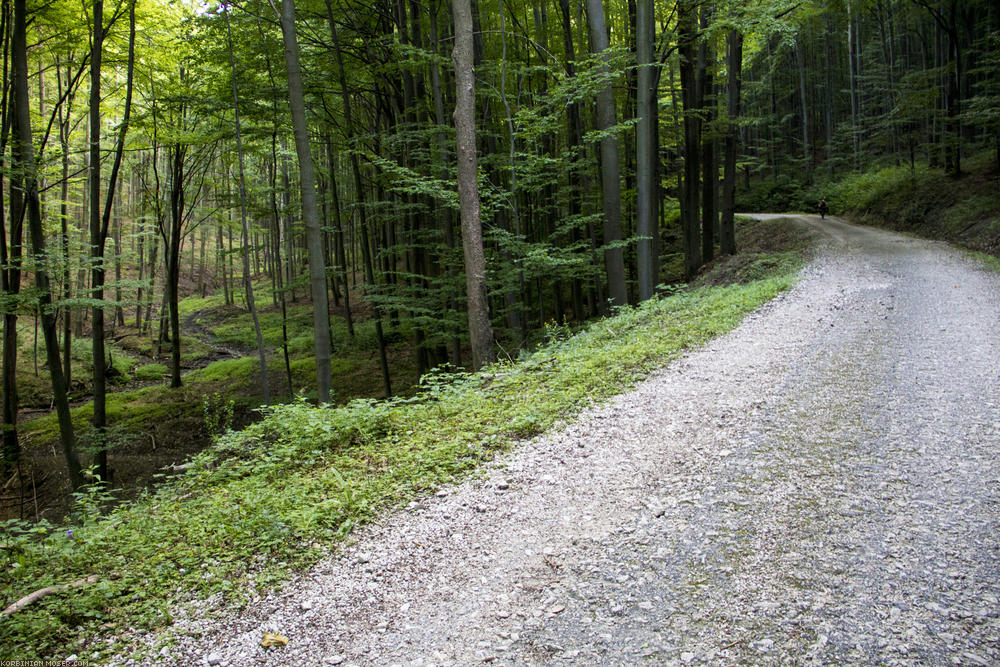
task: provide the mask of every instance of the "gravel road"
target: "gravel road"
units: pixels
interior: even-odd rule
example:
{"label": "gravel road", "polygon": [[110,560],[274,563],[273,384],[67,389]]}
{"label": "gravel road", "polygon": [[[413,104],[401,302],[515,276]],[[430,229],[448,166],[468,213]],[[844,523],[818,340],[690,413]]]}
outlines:
{"label": "gravel road", "polygon": [[[176,642],[163,650],[156,664],[276,665],[663,664],[1000,665],[1000,280],[947,246],[805,215],[799,221],[822,231],[823,249],[798,286],[751,316],[735,331],[685,356],[629,392],[582,415],[561,431],[524,444],[479,478],[449,489],[359,531],[354,544],[237,617],[204,609],[175,619]],[[263,631],[277,631],[291,641],[282,648],[260,648]]]}

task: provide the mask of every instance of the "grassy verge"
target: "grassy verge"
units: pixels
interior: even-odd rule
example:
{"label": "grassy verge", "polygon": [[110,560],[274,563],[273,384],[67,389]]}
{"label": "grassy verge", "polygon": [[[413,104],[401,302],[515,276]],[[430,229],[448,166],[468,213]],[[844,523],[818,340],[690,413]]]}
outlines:
{"label": "grassy verge", "polygon": [[338,408],[319,408],[300,402],[274,407],[264,419],[240,432],[230,432],[193,459],[187,472],[155,492],[102,517],[96,512],[102,498],[95,492],[81,494],[72,526],[7,522],[0,557],[0,584],[5,604],[40,587],[97,576],[98,582],[48,597],[0,621],[1,658],[48,659],[73,654],[98,662],[116,650],[104,640],[128,627],[156,629],[171,625],[170,610],[189,598],[221,593],[229,604],[240,605],[256,592],[285,581],[291,570],[311,565],[358,524],[395,505],[465,475],[517,441],[544,432],[590,405],[615,395],[686,350],[735,327],[744,316],[796,282],[794,267],[786,258],[771,266],[769,274],[739,285],[701,287],[622,310],[617,316],[595,322],[572,337],[558,326],[548,330],[549,342],[520,362],[496,365],[474,375],[430,376],[417,397],[391,401],[359,400]]}
{"label": "grassy verge", "polygon": [[967,254],[973,259],[981,263],[983,267],[996,273],[1000,273],[1000,257],[995,256],[973,251],[967,251]]}

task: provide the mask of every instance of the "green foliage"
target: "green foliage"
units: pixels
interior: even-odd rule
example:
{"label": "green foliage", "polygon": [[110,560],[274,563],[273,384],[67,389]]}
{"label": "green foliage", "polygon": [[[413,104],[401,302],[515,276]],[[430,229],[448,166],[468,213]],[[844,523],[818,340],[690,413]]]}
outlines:
{"label": "green foliage", "polygon": [[812,211],[815,207],[803,184],[785,175],[781,175],[774,179],[762,179],[754,182],[749,190],[737,189],[735,201],[737,210],[748,212],[773,212]]}
{"label": "green foliage", "polygon": [[969,255],[974,259],[980,262],[985,268],[1000,274],[1000,257],[972,251],[969,251]]}
{"label": "green foliage", "polygon": [[167,365],[154,363],[152,364],[146,364],[135,368],[132,373],[133,378],[138,381],[149,381],[162,380],[169,372]]}
{"label": "green foliage", "polygon": [[[440,372],[424,377],[418,396],[390,401],[357,400],[343,407],[316,407],[304,401],[272,407],[261,421],[242,431],[222,434],[214,446],[195,457],[187,471],[153,495],[119,507],[100,520],[85,512],[67,527],[7,525],[17,549],[1,550],[6,596],[20,596],[37,587],[97,575],[100,583],[51,596],[0,622],[5,640],[0,657],[49,657],[73,652],[96,662],[107,656],[99,628],[104,623],[110,635],[123,626],[152,629],[171,624],[168,610],[189,597],[220,594],[236,605],[328,552],[326,545],[383,510],[456,479],[519,440],[548,430],[590,404],[607,399],[687,349],[736,326],[746,314],[795,282],[793,274],[772,275],[744,285],[695,289],[620,310],[615,317],[597,321],[571,337],[562,327],[548,327],[548,342],[516,363],[500,363],[473,375]],[[222,427],[231,413],[221,398],[198,406],[211,426]],[[228,367],[226,372],[251,372],[248,361],[245,367]]]}
{"label": "green foliage", "polygon": [[231,398],[225,398],[219,392],[215,392],[210,396],[206,396],[202,403],[206,429],[211,436],[218,436],[232,429],[234,425],[235,400]]}

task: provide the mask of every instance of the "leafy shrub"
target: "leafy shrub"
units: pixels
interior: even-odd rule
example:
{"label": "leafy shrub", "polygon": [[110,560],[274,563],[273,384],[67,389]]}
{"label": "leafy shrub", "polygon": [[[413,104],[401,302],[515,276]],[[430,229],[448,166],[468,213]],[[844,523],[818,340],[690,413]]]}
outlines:
{"label": "leafy shrub", "polygon": [[749,190],[738,188],[735,197],[735,203],[737,210],[744,212],[773,212],[810,211],[815,209],[814,195],[809,193],[803,184],[785,175],[781,175],[774,179],[764,179],[754,182]]}

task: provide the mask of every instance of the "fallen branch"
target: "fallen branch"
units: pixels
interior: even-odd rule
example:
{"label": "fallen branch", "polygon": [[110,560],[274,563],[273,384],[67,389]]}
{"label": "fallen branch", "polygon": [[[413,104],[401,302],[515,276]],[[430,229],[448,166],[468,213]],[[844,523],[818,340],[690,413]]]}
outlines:
{"label": "fallen branch", "polygon": [[0,617],[10,616],[42,598],[50,594],[61,592],[74,588],[97,582],[99,578],[97,575],[92,575],[85,578],[66,584],[47,587],[36,591],[22,598],[9,606],[0,613]]}

